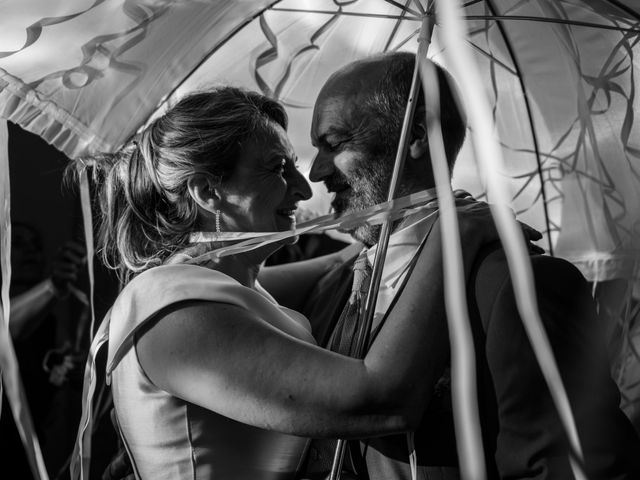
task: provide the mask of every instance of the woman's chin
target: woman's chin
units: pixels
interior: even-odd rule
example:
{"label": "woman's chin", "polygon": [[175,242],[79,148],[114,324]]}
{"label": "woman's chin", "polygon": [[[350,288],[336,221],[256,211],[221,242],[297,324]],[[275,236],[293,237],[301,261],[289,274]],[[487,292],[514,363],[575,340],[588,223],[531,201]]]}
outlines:
{"label": "woman's chin", "polygon": [[275,223],[277,231],[282,232],[295,230],[296,226],[296,220],[295,216],[291,215],[291,216],[278,215]]}

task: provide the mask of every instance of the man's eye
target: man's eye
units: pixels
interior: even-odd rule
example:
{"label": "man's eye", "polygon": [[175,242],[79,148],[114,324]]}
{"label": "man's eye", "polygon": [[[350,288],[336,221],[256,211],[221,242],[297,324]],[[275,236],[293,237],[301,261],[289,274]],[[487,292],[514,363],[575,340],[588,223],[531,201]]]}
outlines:
{"label": "man's eye", "polygon": [[328,143],[327,144],[330,151],[335,151],[341,148],[341,147],[344,143],[344,141],[338,141],[340,142]]}
{"label": "man's eye", "polygon": [[282,159],[280,163],[274,168],[274,172],[275,172],[282,175],[283,174],[284,174],[286,162],[286,159]]}

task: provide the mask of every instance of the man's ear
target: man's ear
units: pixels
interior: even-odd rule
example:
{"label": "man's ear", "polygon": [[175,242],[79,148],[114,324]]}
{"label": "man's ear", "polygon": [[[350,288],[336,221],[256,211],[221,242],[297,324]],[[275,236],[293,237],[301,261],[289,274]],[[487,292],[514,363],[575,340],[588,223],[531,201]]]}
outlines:
{"label": "man's ear", "polygon": [[426,154],[428,154],[428,136],[427,131],[424,105],[417,105],[414,114],[409,147],[409,156],[414,159],[422,158]]}
{"label": "man's ear", "polygon": [[217,209],[220,198],[216,189],[212,183],[210,177],[202,174],[195,174],[188,180],[187,184],[188,190],[190,195],[197,205],[206,211],[214,214]]}

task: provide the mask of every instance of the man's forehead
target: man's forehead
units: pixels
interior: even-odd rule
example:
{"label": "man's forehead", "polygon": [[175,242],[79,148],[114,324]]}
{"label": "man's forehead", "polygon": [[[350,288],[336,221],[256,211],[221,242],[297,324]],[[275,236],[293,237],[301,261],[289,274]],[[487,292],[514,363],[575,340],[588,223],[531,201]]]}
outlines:
{"label": "man's forehead", "polygon": [[324,95],[318,99],[314,109],[313,122],[313,129],[317,132],[323,132],[330,128],[343,127],[347,125],[347,117],[351,115],[353,99],[347,95]]}
{"label": "man's forehead", "polygon": [[326,135],[333,133],[347,133],[356,128],[361,122],[360,114],[362,110],[360,107],[367,96],[362,91],[358,92],[354,91],[334,93],[329,91],[321,94],[316,103],[313,114],[311,130],[311,139],[315,141]]}
{"label": "man's forehead", "polygon": [[377,84],[385,71],[385,63],[381,61],[369,61],[365,62],[356,62],[345,67],[331,76],[322,89],[315,104],[312,121],[311,136],[313,141],[324,135],[331,129],[348,130],[350,125],[357,123],[356,118],[361,111],[360,107],[372,94]]}

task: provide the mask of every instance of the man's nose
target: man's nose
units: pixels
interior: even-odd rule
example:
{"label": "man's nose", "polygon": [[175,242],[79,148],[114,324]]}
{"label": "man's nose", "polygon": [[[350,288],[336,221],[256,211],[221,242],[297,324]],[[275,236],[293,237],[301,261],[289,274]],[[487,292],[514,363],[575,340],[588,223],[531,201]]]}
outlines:
{"label": "man's nose", "polygon": [[323,154],[322,152],[318,152],[313,160],[309,174],[309,179],[314,182],[318,182],[329,176],[333,173],[334,168],[333,161],[330,155]]}
{"label": "man's nose", "polygon": [[310,185],[304,176],[295,168],[293,174],[289,180],[289,184],[290,188],[292,194],[298,196],[302,200],[308,200],[312,195],[312,191]]}

